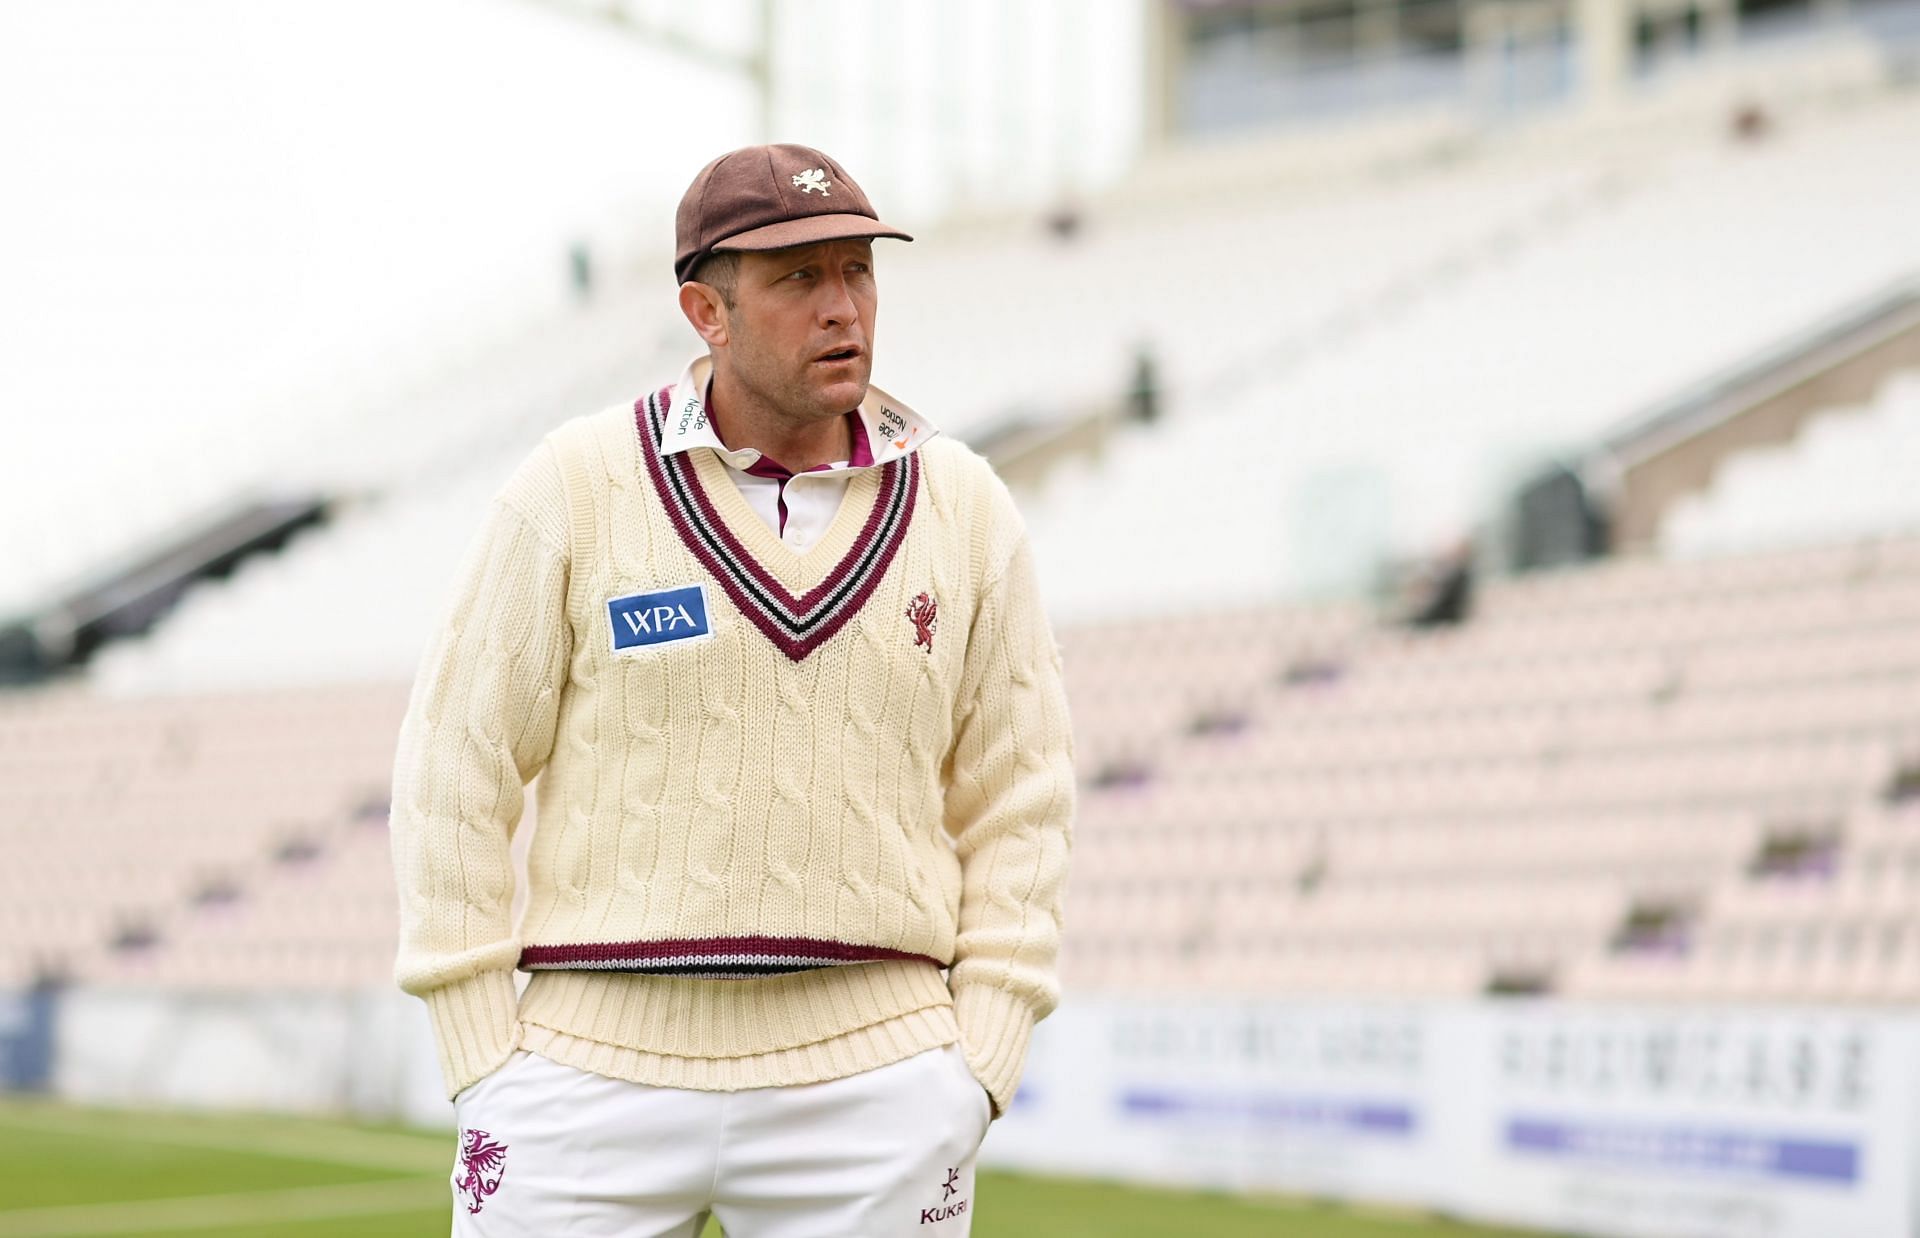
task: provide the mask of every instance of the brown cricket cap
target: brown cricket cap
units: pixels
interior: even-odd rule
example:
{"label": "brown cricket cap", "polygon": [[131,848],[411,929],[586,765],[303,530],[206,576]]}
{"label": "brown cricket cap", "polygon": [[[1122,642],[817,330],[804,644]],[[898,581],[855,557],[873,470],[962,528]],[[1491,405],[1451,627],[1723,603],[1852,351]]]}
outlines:
{"label": "brown cricket cap", "polygon": [[680,284],[690,280],[694,266],[715,250],[770,250],[834,239],[888,237],[911,241],[912,236],[879,221],[865,194],[837,162],[814,148],[789,143],[743,147],[714,159],[699,171],[677,208],[675,273]]}

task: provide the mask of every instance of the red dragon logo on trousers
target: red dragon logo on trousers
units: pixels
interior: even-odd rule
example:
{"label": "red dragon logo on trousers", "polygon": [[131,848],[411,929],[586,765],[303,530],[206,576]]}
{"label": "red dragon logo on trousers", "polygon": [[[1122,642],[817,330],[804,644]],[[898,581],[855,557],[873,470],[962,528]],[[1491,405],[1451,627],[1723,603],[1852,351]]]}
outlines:
{"label": "red dragon logo on trousers", "polygon": [[504,1156],[508,1146],[492,1141],[489,1132],[469,1129],[462,1132],[461,1165],[465,1175],[454,1183],[457,1191],[469,1200],[468,1207],[469,1214],[478,1214],[485,1200],[498,1189],[504,1172]]}
{"label": "red dragon logo on trousers", "polygon": [[933,635],[937,624],[937,602],[924,590],[911,603],[905,613],[915,626],[915,646],[925,646],[931,652]]}

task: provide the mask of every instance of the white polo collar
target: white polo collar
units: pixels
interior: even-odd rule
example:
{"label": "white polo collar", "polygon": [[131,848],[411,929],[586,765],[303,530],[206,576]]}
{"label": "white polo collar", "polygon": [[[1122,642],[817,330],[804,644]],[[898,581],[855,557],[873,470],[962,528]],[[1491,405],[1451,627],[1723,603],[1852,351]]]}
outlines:
{"label": "white polo collar", "polygon": [[[705,396],[712,371],[712,356],[703,353],[691,359],[676,382],[662,437],[663,456],[695,447],[709,447],[738,468],[746,468],[760,459],[763,453],[754,448],[729,449],[718,437],[706,412]],[[883,465],[918,449],[941,431],[901,401],[869,383],[867,394],[857,411],[867,434],[873,466]]]}

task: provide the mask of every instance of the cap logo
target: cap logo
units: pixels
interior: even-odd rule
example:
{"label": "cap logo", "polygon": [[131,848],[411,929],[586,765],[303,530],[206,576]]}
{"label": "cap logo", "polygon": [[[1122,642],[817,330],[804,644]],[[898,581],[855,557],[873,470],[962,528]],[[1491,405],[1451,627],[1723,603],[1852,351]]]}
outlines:
{"label": "cap logo", "polygon": [[830,196],[828,188],[830,183],[823,168],[813,168],[794,175],[791,179],[793,185],[804,193],[817,191],[823,196]]}

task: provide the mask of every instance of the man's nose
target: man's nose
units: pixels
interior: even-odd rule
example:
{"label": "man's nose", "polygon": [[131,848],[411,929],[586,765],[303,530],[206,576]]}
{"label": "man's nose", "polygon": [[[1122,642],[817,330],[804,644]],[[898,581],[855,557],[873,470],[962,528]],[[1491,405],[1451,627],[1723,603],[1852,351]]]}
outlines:
{"label": "man's nose", "polygon": [[852,298],[844,276],[833,276],[822,281],[817,309],[822,325],[849,325],[858,319],[858,309]]}

